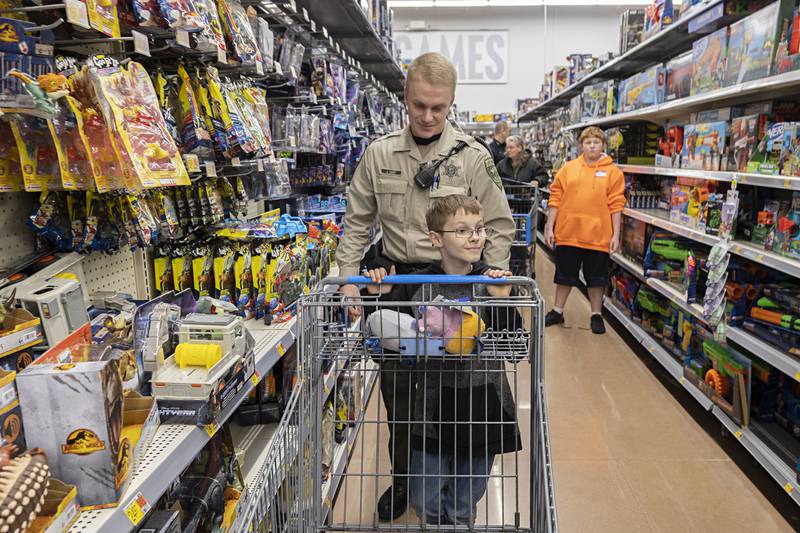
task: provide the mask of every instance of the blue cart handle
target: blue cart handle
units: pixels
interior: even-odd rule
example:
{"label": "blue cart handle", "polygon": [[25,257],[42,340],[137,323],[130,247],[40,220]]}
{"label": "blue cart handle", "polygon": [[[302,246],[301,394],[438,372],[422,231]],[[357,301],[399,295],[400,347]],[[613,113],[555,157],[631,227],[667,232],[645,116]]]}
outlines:
{"label": "blue cart handle", "polygon": [[[500,284],[521,284],[532,283],[530,278],[515,276],[496,278],[478,275],[437,275],[411,274],[409,275],[389,275],[384,277],[382,283],[387,284]],[[353,276],[349,277],[330,277],[323,280],[322,285],[368,284],[374,284],[370,277],[362,276]]]}

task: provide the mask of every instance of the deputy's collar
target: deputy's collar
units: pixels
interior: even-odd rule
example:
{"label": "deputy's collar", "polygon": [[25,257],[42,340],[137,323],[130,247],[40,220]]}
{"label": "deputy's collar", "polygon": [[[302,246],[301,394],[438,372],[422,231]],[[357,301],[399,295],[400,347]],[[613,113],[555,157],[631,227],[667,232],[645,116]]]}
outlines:
{"label": "deputy's collar", "polygon": [[[430,151],[431,154],[436,153],[440,157],[444,157],[449,151],[460,139],[457,138],[457,132],[449,122],[446,122],[440,138],[431,145],[433,147]],[[423,161],[419,148],[414,139],[409,125],[404,128],[401,138],[402,140],[394,150],[396,152],[408,152],[411,157],[419,162]]]}

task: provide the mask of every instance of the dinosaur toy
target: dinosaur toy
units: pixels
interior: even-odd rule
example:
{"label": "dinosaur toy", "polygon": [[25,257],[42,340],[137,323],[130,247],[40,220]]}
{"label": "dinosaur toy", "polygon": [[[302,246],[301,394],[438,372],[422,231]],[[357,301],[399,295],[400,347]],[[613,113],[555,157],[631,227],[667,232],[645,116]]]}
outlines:
{"label": "dinosaur toy", "polygon": [[33,99],[35,108],[49,115],[54,115],[56,107],[52,99],[48,94],[39,84],[38,82],[25,73],[16,69],[12,69],[7,72],[6,76],[18,79],[23,85],[26,91]]}

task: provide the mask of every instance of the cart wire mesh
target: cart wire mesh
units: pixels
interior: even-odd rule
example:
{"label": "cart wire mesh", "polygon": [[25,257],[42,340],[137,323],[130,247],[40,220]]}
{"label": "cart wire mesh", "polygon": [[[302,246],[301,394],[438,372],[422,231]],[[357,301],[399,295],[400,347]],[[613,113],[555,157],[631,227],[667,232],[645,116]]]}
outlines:
{"label": "cart wire mesh", "polygon": [[524,276],[533,276],[535,268],[536,232],[538,225],[538,216],[539,194],[538,185],[525,183],[514,180],[504,179],[504,186],[507,199],[515,225],[515,233],[512,243],[510,269],[515,275]]}
{"label": "cart wire mesh", "polygon": [[[358,304],[362,316],[355,322],[348,321],[342,296],[332,288],[349,280],[331,277],[326,289],[304,297],[299,304],[298,354],[303,378],[302,419],[309,423],[300,475],[303,495],[298,530],[311,532],[344,531],[420,531],[549,532],[557,530],[544,390],[543,343],[544,319],[542,297],[532,279],[512,277],[501,282],[476,276],[389,276],[385,282],[412,287],[415,299],[396,301],[397,291],[381,296],[364,294]],[[383,495],[392,484],[405,487],[408,500],[389,497]],[[511,285],[511,295],[497,295],[493,288]],[[359,283],[368,283],[367,278],[356,278]]]}

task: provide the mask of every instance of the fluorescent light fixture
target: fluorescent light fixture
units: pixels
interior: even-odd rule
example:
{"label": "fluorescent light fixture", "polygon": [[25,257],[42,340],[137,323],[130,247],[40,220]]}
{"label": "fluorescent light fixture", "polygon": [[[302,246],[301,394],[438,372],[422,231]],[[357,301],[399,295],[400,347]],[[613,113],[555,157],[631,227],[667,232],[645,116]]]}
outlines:
{"label": "fluorescent light fixture", "polygon": [[452,7],[540,7],[544,5],[551,6],[642,6],[648,4],[646,0],[388,0],[389,6],[394,9],[399,8]]}

